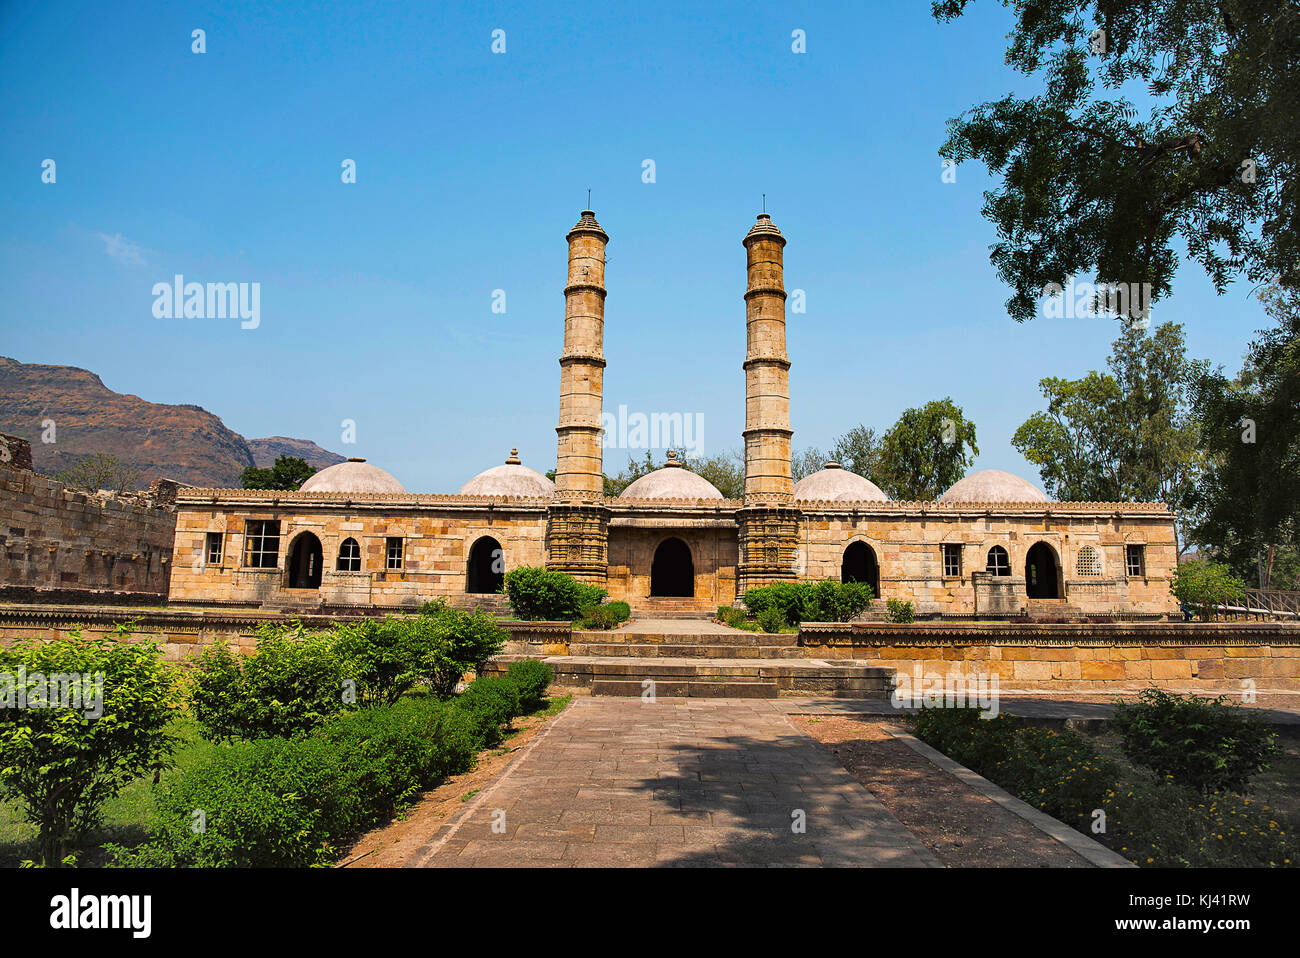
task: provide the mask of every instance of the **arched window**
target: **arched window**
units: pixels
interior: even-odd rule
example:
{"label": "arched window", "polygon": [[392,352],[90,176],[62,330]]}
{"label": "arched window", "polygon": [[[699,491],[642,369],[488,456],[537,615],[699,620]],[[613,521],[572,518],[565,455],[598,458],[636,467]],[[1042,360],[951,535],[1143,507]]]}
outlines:
{"label": "arched window", "polygon": [[342,572],[359,572],[361,568],[361,553],[358,542],[353,538],[348,537],[341,543],[335,569]]}
{"label": "arched window", "polygon": [[1090,545],[1084,545],[1079,550],[1076,561],[1076,575],[1094,577],[1101,575],[1100,559],[1096,550]]}
{"label": "arched window", "polygon": [[989,574],[997,576],[1009,576],[1011,572],[1008,553],[1005,548],[995,545],[988,551],[986,570]]}

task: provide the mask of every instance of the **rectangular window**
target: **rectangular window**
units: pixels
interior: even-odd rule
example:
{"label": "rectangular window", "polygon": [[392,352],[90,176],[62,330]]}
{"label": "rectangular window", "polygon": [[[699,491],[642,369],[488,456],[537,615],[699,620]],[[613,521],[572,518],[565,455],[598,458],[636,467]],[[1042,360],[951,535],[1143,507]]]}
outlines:
{"label": "rectangular window", "polygon": [[1131,577],[1140,578],[1145,576],[1144,545],[1126,545],[1126,563],[1127,575]]}
{"label": "rectangular window", "polygon": [[388,537],[386,540],[387,546],[386,550],[387,554],[387,570],[401,570],[403,567],[403,544],[404,540],[400,537]]}
{"label": "rectangular window", "polygon": [[247,520],[245,528],[245,566],[253,568],[277,568],[280,533],[280,524],[278,520]]}
{"label": "rectangular window", "polygon": [[223,537],[221,532],[207,532],[205,539],[205,547],[206,563],[209,565],[220,565],[222,560],[223,542]]}
{"label": "rectangular window", "polygon": [[957,544],[942,544],[943,577],[961,577],[961,546]]}

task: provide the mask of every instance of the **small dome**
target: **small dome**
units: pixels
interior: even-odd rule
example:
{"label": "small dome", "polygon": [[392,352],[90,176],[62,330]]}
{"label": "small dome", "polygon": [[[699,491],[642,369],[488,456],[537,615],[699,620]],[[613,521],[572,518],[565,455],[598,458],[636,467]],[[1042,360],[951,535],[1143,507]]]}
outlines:
{"label": "small dome", "polygon": [[794,487],[794,497],[796,501],[888,501],[888,497],[872,482],[866,478],[844,469],[839,463],[831,461],[826,463],[823,469],[801,479]]}
{"label": "small dome", "polygon": [[1013,474],[1000,470],[988,469],[975,472],[958,481],[939,498],[939,502],[1050,502],[1046,495],[1030,482]]}
{"label": "small dome", "polygon": [[521,464],[517,450],[512,448],[510,456],[503,465],[493,467],[477,475],[463,485],[459,491],[459,495],[530,497],[551,497],[555,491],[554,483],[544,475]]}
{"label": "small dome", "polygon": [[709,482],[697,474],[683,467],[676,457],[676,453],[670,450],[664,467],[649,473],[635,480],[621,494],[618,498],[663,499],[723,499],[722,494]]}
{"label": "small dome", "polygon": [[366,462],[365,458],[351,457],[347,461],[330,466],[315,473],[304,482],[299,491],[306,492],[337,492],[402,494],[406,491],[396,478],[387,472]]}

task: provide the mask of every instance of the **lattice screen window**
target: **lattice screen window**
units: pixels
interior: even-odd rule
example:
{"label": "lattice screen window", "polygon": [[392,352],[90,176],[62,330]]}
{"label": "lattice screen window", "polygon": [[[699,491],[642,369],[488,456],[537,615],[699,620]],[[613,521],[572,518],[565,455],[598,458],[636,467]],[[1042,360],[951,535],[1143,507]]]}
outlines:
{"label": "lattice screen window", "polygon": [[1145,566],[1144,545],[1126,545],[1126,571],[1128,576],[1138,578],[1145,576]]}
{"label": "lattice screen window", "polygon": [[361,554],[359,545],[354,538],[348,537],[341,543],[336,565],[337,571],[350,572],[359,572],[361,568]]}
{"label": "lattice screen window", "polygon": [[1101,575],[1100,559],[1096,550],[1091,545],[1084,545],[1079,550],[1076,563],[1076,574],[1080,576],[1097,576]]}
{"label": "lattice screen window", "polygon": [[1011,572],[1008,553],[1002,546],[993,546],[988,552],[986,571],[994,576],[1009,576]]}
{"label": "lattice screen window", "polygon": [[245,530],[245,566],[256,568],[276,568],[278,564],[278,555],[280,535],[280,522],[276,520],[247,520]]}

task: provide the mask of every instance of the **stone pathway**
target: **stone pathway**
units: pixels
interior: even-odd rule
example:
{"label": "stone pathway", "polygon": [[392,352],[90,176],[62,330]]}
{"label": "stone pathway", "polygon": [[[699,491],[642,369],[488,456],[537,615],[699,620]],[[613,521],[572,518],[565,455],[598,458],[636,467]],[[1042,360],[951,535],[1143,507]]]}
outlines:
{"label": "stone pathway", "polygon": [[[792,725],[787,716],[795,703],[745,700],[578,698],[483,792],[469,800],[462,814],[439,830],[406,864],[427,867],[506,866],[939,866],[938,860],[829,754]],[[807,824],[802,834],[791,827],[799,817]]]}

